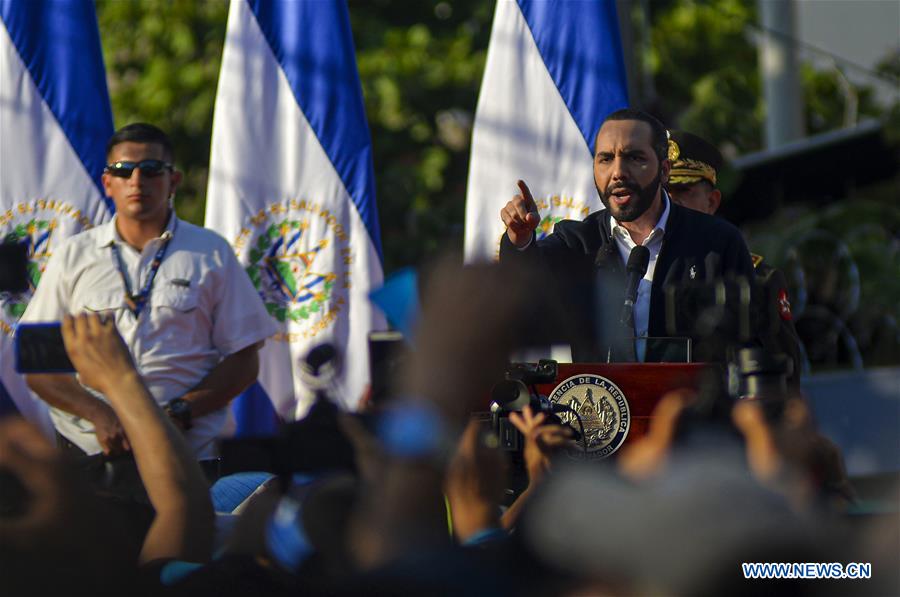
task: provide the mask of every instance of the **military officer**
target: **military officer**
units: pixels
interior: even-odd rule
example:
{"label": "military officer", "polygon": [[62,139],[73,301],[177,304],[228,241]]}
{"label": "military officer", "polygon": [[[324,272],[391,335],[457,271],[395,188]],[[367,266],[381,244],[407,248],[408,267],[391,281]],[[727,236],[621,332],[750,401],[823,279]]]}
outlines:
{"label": "military officer", "polygon": [[[723,156],[715,146],[698,136],[688,132],[672,130],[669,139],[669,156],[672,166],[668,182],[668,190],[671,198],[677,204],[713,215],[722,203],[722,192],[717,186],[717,176],[724,164]],[[781,353],[789,356],[794,369],[788,379],[789,386],[795,389],[799,388],[799,378],[803,361],[803,348],[793,322],[785,275],[764,261],[763,256],[751,254],[756,276],[767,291],[767,296],[775,297],[777,310],[781,320],[776,332],[763,335],[760,340],[765,348],[774,354]]]}

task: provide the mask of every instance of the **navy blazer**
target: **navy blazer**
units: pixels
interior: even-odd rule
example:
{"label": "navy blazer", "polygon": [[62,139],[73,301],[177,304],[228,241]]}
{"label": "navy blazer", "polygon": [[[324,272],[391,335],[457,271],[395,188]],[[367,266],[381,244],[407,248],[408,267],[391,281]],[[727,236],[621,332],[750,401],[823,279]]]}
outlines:
{"label": "navy blazer", "polygon": [[[500,249],[500,262],[523,262],[544,268],[544,273],[553,280],[565,309],[577,322],[569,328],[585,332],[572,339],[573,361],[605,361],[610,337],[622,330],[612,330],[611,320],[617,319],[624,292],[624,266],[610,231],[608,212],[604,209],[591,214],[581,221],[564,220],[556,224],[553,233],[519,251],[503,233]],[[651,287],[648,336],[666,336],[664,283],[682,281],[691,269],[698,280],[706,279],[707,254],[717,254],[715,277],[731,274],[753,279],[754,272],[750,254],[738,229],[723,219],[683,207],[670,201],[670,211]],[[648,350],[647,361],[654,359]],[[604,312],[597,318],[597,310]]]}

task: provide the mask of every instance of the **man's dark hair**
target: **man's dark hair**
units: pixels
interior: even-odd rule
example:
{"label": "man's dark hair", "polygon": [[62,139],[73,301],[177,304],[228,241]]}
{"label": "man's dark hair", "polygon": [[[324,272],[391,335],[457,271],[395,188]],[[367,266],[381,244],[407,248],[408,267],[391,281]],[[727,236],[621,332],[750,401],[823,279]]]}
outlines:
{"label": "man's dark hair", "polygon": [[131,123],[119,129],[109,140],[106,147],[106,155],[109,156],[113,148],[117,145],[126,142],[130,142],[150,144],[159,144],[163,149],[164,158],[169,161],[174,161],[174,155],[171,142],[165,132],[153,125],[145,123]]}
{"label": "man's dark hair", "polygon": [[[650,114],[641,110],[633,108],[624,108],[615,111],[610,114],[604,119],[603,124],[609,121],[636,120],[646,122],[651,128],[652,137],[651,141],[653,150],[660,162],[668,158],[668,137],[666,128],[659,120]],[[596,136],[595,138],[595,148],[596,146]]]}

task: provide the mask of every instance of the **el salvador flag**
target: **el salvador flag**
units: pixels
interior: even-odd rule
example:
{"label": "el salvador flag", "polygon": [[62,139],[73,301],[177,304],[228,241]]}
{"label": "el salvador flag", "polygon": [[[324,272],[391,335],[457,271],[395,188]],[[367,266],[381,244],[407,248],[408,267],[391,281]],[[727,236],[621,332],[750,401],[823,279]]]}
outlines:
{"label": "el salvador flag", "polygon": [[0,178],[0,241],[25,243],[29,249],[29,291],[20,294],[0,293],[0,412],[12,410],[11,400],[18,411],[52,435],[52,427],[44,403],[31,396],[22,377],[14,371],[12,334],[14,327],[39,281],[47,259],[65,238],[110,219],[115,207],[104,196],[100,180],[105,161],[105,144],[114,131],[94,3],[90,0],[51,1],[47,0],[0,0]]}
{"label": "el salvador flag", "polygon": [[605,115],[627,105],[627,85],[614,0],[499,0],[496,7],[486,65],[475,118],[466,205],[465,255],[468,262],[496,259],[504,227],[499,216],[501,208],[518,192],[516,181],[521,178],[529,185],[543,219],[536,235],[541,239],[562,219],[580,220],[602,206],[593,181],[592,162],[594,136]]}
{"label": "el salvador flag", "polygon": [[[385,327],[382,317],[367,300],[368,291],[382,283],[380,235],[375,201],[371,143],[365,116],[346,3],[309,0],[235,0],[231,4],[214,117],[206,225],[228,238],[274,320],[280,325],[280,332],[268,340],[260,355],[260,385],[282,420],[301,419],[311,404],[312,393],[297,372],[310,348],[325,342],[332,342],[345,357],[335,397],[347,408],[355,407],[368,381],[367,332]],[[256,386],[235,402],[238,434],[265,431],[267,401]]]}

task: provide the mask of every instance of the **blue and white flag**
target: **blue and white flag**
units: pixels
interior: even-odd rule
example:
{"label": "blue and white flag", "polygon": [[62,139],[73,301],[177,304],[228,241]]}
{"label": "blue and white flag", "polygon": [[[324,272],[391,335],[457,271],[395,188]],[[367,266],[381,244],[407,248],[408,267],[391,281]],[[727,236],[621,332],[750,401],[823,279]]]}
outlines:
{"label": "blue and white flag", "polygon": [[65,238],[109,219],[114,209],[112,202],[105,199],[100,179],[105,161],[105,144],[114,131],[94,3],[90,0],[70,0],[66,2],[0,0],[0,181],[0,241],[26,243],[28,248],[30,290],[21,294],[0,293],[0,374],[4,391],[0,390],[0,399],[9,395],[21,413],[48,431],[52,430],[44,403],[32,398],[21,376],[13,370],[12,331],[40,280],[46,260]]}
{"label": "blue and white flag", "polygon": [[[380,236],[375,200],[372,155],[347,7],[345,2],[260,0],[236,0],[231,4],[214,117],[206,224],[229,240],[280,330],[260,352],[260,382],[280,417],[288,421],[302,417],[310,406],[312,393],[296,373],[309,348],[331,341],[345,356],[336,394],[348,409],[355,407],[368,380],[367,333],[384,327],[383,317],[369,303],[368,292],[382,283]],[[240,398],[234,407],[239,419],[246,410]]]}
{"label": "blue and white flag", "polygon": [[627,105],[627,88],[615,4],[612,0],[581,1],[567,0],[497,1],[486,65],[475,118],[466,204],[465,256],[468,262],[496,259],[503,228],[499,211],[518,191],[516,181],[521,178],[529,185],[542,217],[538,238],[550,233],[555,223],[563,219],[579,220],[602,206],[593,181],[592,162],[594,136],[605,115]]}

